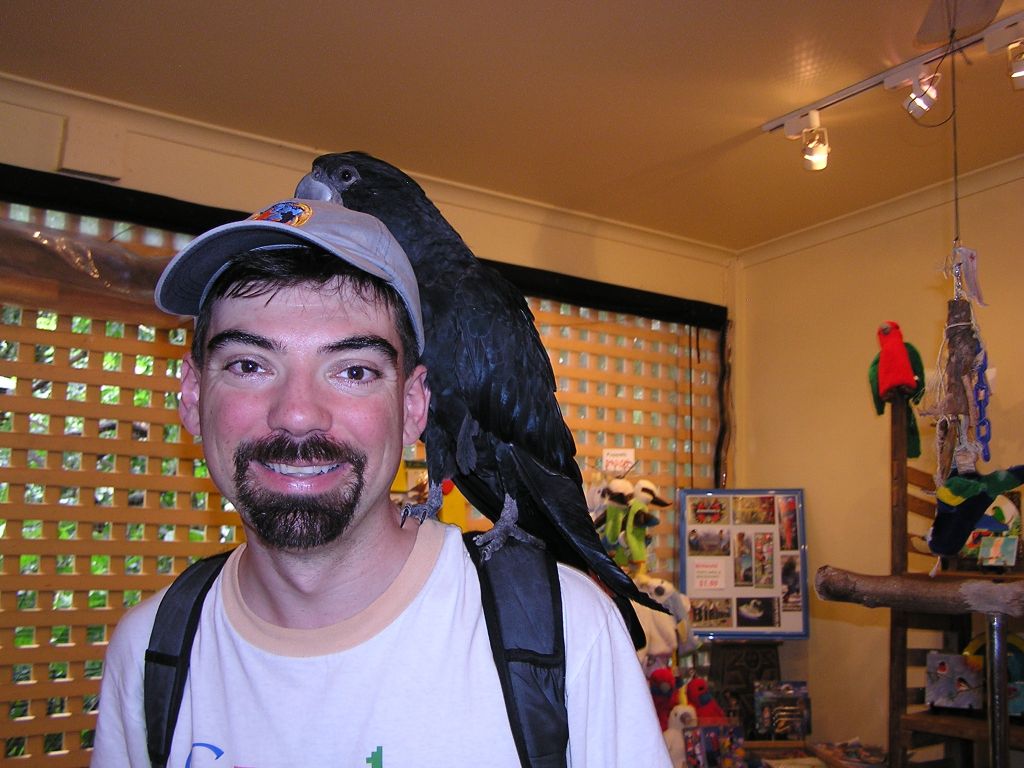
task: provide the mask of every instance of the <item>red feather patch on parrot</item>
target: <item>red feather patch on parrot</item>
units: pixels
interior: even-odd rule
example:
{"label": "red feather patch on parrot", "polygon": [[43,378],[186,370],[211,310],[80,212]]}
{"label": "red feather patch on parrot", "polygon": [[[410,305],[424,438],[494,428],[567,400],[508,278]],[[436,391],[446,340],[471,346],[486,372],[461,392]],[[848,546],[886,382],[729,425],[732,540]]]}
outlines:
{"label": "red feather patch on parrot", "polygon": [[877,333],[880,346],[878,366],[878,396],[884,400],[898,392],[909,396],[919,388],[919,379],[915,376],[899,325],[893,321],[887,321],[880,326]]}

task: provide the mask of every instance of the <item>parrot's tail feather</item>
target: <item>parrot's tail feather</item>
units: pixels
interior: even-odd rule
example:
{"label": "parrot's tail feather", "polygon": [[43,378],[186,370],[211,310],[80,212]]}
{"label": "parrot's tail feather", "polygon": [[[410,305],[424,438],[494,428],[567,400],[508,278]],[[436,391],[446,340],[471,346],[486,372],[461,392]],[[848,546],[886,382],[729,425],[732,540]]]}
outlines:
{"label": "parrot's tail feather", "polygon": [[568,478],[551,472],[537,463],[530,455],[520,451],[513,446],[511,452],[515,459],[520,476],[539,508],[543,509],[549,520],[604,585],[617,595],[662,612],[666,610],[662,605],[640,590],[630,577],[613,561],[604,547],[587,510],[585,497],[581,487]]}

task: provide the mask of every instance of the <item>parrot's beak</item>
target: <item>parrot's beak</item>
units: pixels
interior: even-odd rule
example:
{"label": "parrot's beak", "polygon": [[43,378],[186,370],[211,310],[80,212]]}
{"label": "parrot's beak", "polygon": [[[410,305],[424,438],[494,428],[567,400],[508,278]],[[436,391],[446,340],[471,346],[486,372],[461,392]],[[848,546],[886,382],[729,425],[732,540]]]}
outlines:
{"label": "parrot's beak", "polygon": [[341,203],[341,200],[332,200],[333,194],[333,190],[327,185],[313,178],[312,174],[306,174],[296,187],[295,198],[310,200],[329,201]]}

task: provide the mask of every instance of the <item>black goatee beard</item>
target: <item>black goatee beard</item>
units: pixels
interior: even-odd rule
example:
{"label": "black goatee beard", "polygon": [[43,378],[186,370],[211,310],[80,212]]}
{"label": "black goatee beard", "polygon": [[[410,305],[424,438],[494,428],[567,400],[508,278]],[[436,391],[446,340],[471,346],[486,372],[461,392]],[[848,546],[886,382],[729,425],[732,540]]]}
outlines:
{"label": "black goatee beard", "polygon": [[[263,542],[274,548],[288,550],[307,550],[330,542],[342,535],[351,522],[363,489],[366,456],[348,445],[336,442],[323,435],[315,435],[299,443],[284,435],[274,435],[260,440],[242,442],[235,451],[235,485],[237,496],[236,506],[239,512],[250,524]],[[319,495],[291,495],[278,493],[259,487],[250,475],[249,468],[252,462],[295,464],[348,464],[351,468],[351,480],[346,485]]]}

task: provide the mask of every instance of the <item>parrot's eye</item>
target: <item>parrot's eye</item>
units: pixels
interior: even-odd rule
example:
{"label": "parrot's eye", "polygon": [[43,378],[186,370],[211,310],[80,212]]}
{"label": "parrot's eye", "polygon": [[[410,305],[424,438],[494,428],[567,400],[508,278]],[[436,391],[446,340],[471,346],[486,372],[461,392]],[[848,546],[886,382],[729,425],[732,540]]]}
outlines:
{"label": "parrot's eye", "polygon": [[341,170],[340,177],[341,181],[345,182],[349,182],[353,180],[354,176],[353,172],[349,169]]}

